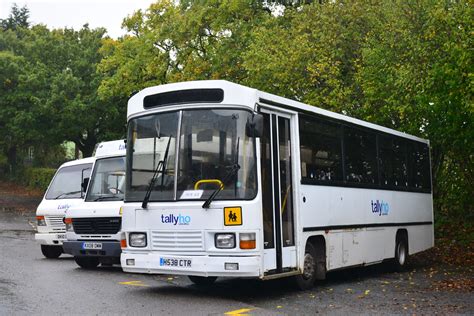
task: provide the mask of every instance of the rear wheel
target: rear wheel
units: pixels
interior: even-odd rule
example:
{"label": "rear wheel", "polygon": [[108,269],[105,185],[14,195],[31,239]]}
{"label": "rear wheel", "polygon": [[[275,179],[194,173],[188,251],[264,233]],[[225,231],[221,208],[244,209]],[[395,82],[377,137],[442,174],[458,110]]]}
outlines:
{"label": "rear wheel", "polygon": [[63,251],[61,246],[42,245],[41,244],[41,249],[42,253],[46,258],[53,259],[57,258],[61,255]]}
{"label": "rear wheel", "polygon": [[399,271],[403,271],[406,267],[407,260],[409,255],[408,252],[408,243],[405,237],[399,237],[401,238],[397,238],[396,242],[395,251],[395,257],[393,263],[395,270]]}
{"label": "rear wheel", "polygon": [[92,269],[96,268],[99,264],[99,258],[95,257],[74,257],[75,262],[81,267],[85,269]]}
{"label": "rear wheel", "polygon": [[201,286],[207,286],[211,285],[216,281],[217,277],[210,277],[192,276],[188,276],[189,279],[195,284]]}

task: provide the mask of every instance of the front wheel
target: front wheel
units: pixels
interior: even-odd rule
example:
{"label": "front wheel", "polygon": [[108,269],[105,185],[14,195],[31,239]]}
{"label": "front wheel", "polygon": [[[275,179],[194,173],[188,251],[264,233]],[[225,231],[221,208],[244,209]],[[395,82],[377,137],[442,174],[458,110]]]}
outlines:
{"label": "front wheel", "polygon": [[99,258],[95,257],[74,257],[75,262],[81,267],[85,269],[92,269],[96,268],[99,264]]}
{"label": "front wheel", "polygon": [[46,258],[51,259],[55,259],[59,257],[62,253],[63,251],[61,246],[42,245],[41,244],[41,249],[42,253]]}
{"label": "front wheel", "polygon": [[201,286],[207,286],[211,285],[216,281],[217,277],[210,277],[192,276],[188,276],[189,279],[195,284]]}
{"label": "front wheel", "polygon": [[312,244],[308,243],[306,246],[303,268],[303,273],[294,277],[294,281],[297,287],[301,290],[308,290],[313,287],[315,282],[318,277],[318,268],[316,252],[315,248]]}

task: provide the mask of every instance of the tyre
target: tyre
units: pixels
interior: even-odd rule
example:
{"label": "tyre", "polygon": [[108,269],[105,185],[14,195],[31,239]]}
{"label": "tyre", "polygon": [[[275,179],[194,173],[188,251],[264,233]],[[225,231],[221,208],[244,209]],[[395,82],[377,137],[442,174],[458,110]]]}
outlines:
{"label": "tyre", "polygon": [[197,285],[202,286],[207,286],[211,285],[216,281],[217,277],[209,277],[193,276],[189,276],[187,277],[191,280],[190,281]]}
{"label": "tyre", "polygon": [[403,271],[406,267],[409,254],[408,253],[408,244],[407,240],[404,236],[402,237],[397,238],[396,242],[395,251],[395,256],[393,262],[393,266],[396,271]]}
{"label": "tyre", "polygon": [[63,252],[62,247],[60,246],[42,245],[41,244],[41,249],[42,253],[46,258],[53,259],[58,258]]}
{"label": "tyre", "polygon": [[92,269],[96,268],[99,264],[99,258],[97,257],[74,257],[75,262],[81,267],[85,269]]}
{"label": "tyre", "polygon": [[294,282],[298,289],[303,290],[308,290],[312,288],[316,280],[325,278],[325,264],[324,260],[318,260],[318,258],[316,250],[312,244],[308,243],[306,246],[303,268],[303,273],[294,277]]}

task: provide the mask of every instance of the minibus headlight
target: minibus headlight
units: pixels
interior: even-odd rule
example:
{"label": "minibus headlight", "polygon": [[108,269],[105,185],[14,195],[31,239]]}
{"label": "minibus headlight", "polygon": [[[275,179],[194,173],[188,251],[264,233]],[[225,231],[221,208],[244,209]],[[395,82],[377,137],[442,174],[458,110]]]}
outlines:
{"label": "minibus headlight", "polygon": [[64,218],[64,222],[66,226],[66,231],[73,232],[72,218]]}
{"label": "minibus headlight", "polygon": [[147,242],[146,233],[130,233],[129,236],[129,245],[132,247],[145,247],[147,246]]}
{"label": "minibus headlight", "polygon": [[43,216],[36,216],[37,222],[37,226],[46,226],[46,224],[45,217]]}
{"label": "minibus headlight", "polygon": [[235,242],[235,234],[231,233],[218,233],[220,234],[215,234],[215,247],[221,249],[230,249],[235,248],[236,243]]}

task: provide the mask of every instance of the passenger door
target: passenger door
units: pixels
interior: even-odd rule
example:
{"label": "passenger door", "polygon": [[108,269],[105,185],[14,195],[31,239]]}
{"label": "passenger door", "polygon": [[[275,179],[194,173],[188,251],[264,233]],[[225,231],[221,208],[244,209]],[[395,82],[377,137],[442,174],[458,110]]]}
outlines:
{"label": "passenger door", "polygon": [[262,110],[264,121],[264,131],[261,142],[262,201],[264,236],[264,269],[268,274],[285,272],[296,268],[296,258],[294,213],[294,196],[292,158],[292,137],[291,133],[292,119],[290,115],[278,112]]}

